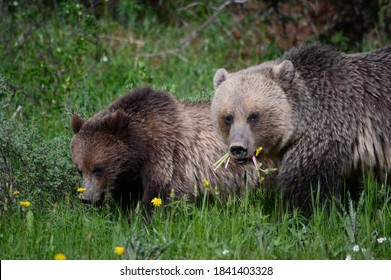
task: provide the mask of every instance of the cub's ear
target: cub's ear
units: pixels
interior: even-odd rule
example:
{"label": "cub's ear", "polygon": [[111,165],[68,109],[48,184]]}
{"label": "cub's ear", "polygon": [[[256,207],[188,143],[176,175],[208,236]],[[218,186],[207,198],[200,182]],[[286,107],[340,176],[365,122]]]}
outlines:
{"label": "cub's ear", "polygon": [[85,121],[85,120],[81,118],[81,117],[77,115],[73,115],[71,119],[71,126],[74,134],[77,134],[79,132]]}
{"label": "cub's ear", "polygon": [[293,78],[295,73],[295,69],[293,64],[291,61],[287,60],[283,60],[282,62],[272,67],[271,72],[273,78],[280,81],[285,83],[289,83],[291,82]]}
{"label": "cub's ear", "polygon": [[106,116],[104,120],[105,124],[114,132],[123,130],[128,124],[128,117],[124,110],[120,109],[119,109],[115,111]]}
{"label": "cub's ear", "polygon": [[213,79],[214,85],[214,89],[217,89],[219,85],[227,79],[228,73],[225,69],[218,69],[215,74]]}

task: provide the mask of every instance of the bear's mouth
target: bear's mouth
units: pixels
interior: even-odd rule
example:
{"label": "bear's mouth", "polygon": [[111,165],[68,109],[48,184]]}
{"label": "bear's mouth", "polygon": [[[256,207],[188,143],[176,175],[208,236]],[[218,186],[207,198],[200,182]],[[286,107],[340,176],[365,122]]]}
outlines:
{"label": "bear's mouth", "polygon": [[78,195],[79,199],[84,203],[89,204],[96,206],[101,206],[106,199],[106,192],[104,191],[99,191],[94,188],[88,187],[85,190]]}
{"label": "bear's mouth", "polygon": [[95,206],[96,207],[100,207],[103,203],[105,201],[105,197],[101,197],[103,198],[97,200],[93,200],[86,198],[85,198],[81,195],[79,195],[79,198],[83,203]]}
{"label": "bear's mouth", "polygon": [[251,158],[238,158],[234,157],[235,162],[242,165],[242,164],[246,164],[252,161]]}
{"label": "bear's mouth", "polygon": [[255,150],[250,149],[246,146],[240,145],[231,145],[229,153],[232,158],[239,164],[244,164],[248,162],[257,162],[257,158],[263,149],[262,147],[259,147]]}
{"label": "bear's mouth", "polygon": [[231,160],[238,164],[242,165],[247,164],[251,162],[253,162],[255,166],[258,166],[257,162],[257,154],[255,154],[250,157],[243,157],[243,154],[239,156],[236,156],[229,152],[228,152],[213,164],[214,170],[215,171],[221,166],[225,166],[223,167],[227,168]]}

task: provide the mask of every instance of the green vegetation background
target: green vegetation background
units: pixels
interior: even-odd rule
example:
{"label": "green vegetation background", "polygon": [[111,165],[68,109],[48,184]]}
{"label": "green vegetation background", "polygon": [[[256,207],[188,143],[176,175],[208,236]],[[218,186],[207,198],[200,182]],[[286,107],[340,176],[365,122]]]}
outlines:
{"label": "green vegetation background", "polygon": [[[387,2],[376,7],[376,21],[361,27],[364,32],[361,38],[352,37],[345,29],[326,28],[318,14],[318,22],[297,11],[307,11],[310,16],[310,6],[302,7],[299,1],[220,1],[177,1],[50,1],[0,1],[0,255],[0,259],[53,259],[56,253],[64,253],[68,259],[347,259],[391,259],[391,212],[389,187],[377,184],[370,179],[365,179],[365,189],[359,202],[348,201],[344,209],[326,214],[320,204],[311,219],[285,209],[278,199],[270,198],[261,190],[241,198],[232,198],[225,202],[203,200],[199,206],[180,201],[156,209],[150,220],[145,221],[138,211],[125,217],[112,202],[99,209],[85,205],[78,200],[76,190],[80,180],[71,162],[69,144],[71,138],[70,117],[75,113],[87,118],[130,89],[147,84],[159,89],[165,89],[178,98],[189,100],[208,100],[213,96],[212,78],[216,69],[223,67],[232,71],[278,57],[289,47],[302,42],[323,41],[349,51],[364,51],[390,43],[386,21],[391,17],[391,9]],[[118,257],[114,252],[115,246],[125,246],[125,253]],[[373,7],[362,7],[364,20]],[[316,26],[316,29],[300,31],[300,26]],[[32,203],[29,207],[20,206],[21,200]]]}

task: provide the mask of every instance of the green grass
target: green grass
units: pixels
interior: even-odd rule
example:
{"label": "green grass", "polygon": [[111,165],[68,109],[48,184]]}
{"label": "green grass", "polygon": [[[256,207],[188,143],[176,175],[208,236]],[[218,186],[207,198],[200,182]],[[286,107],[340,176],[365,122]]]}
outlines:
{"label": "green grass", "polygon": [[[274,209],[266,209],[263,205],[264,199],[260,193],[251,194],[247,197],[231,199],[224,203],[217,202],[213,203],[207,202],[202,205],[196,205],[181,201],[155,208],[151,217],[145,217],[139,211],[126,215],[110,204],[99,209],[81,204],[73,193],[42,209],[39,205],[39,201],[31,200],[32,205],[27,208],[20,205],[18,197],[12,200],[1,217],[0,259],[52,259],[56,253],[63,253],[70,259],[304,259],[344,259],[350,257],[354,259],[390,259],[390,218],[389,193],[380,188],[363,195],[361,202],[344,212],[333,210],[329,215],[317,209],[311,219],[302,217],[296,212],[286,211],[277,205]],[[121,257],[113,253],[116,246],[125,246],[125,252]],[[377,239],[387,237],[386,241],[382,242]]]}
{"label": "green grass", "polygon": [[[0,259],[53,259],[56,253],[63,253],[70,259],[343,259],[391,259],[391,212],[389,187],[383,187],[370,180],[366,182],[361,201],[347,204],[344,211],[333,209],[327,215],[320,205],[311,218],[302,217],[296,212],[285,209],[280,199],[271,197],[260,191],[224,202],[203,201],[195,205],[181,201],[155,209],[151,217],[145,218],[139,211],[125,215],[111,202],[101,208],[97,208],[82,204],[77,198],[76,189],[80,182],[76,171],[71,162],[69,145],[72,135],[69,124],[72,112],[89,117],[128,90],[146,84],[169,91],[177,98],[189,100],[210,99],[213,93],[212,77],[217,68],[224,67],[232,71],[279,56],[283,51],[274,47],[273,41],[262,36],[262,43],[250,32],[244,32],[240,41],[229,35],[236,26],[233,9],[227,9],[188,48],[174,55],[144,57],[140,55],[180,47],[180,38],[185,38],[191,30],[197,29],[214,11],[206,6],[186,10],[170,7],[170,13],[162,17],[156,9],[143,9],[142,4],[120,1],[119,9],[112,18],[109,6],[104,6],[94,14],[80,4],[55,1],[52,7],[41,4],[21,4],[3,12],[0,27]],[[115,246],[123,246],[127,249],[122,256],[114,255]],[[251,29],[253,20],[249,17],[240,30]],[[26,208],[20,205],[20,201],[30,201],[32,206]]]}

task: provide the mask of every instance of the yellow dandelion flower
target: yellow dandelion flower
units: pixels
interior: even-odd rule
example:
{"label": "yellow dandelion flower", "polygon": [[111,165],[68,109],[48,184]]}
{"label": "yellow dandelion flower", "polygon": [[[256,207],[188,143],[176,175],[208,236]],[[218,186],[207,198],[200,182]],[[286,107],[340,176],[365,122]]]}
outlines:
{"label": "yellow dandelion flower", "polygon": [[77,189],[78,194],[79,193],[83,193],[86,189],[87,188],[83,188],[81,187]]}
{"label": "yellow dandelion flower", "polygon": [[151,200],[151,203],[156,207],[158,207],[162,205],[162,199],[158,198],[155,197],[155,198]]}
{"label": "yellow dandelion flower", "polygon": [[54,260],[66,260],[67,259],[65,254],[61,253],[57,253],[56,255],[55,253]]}
{"label": "yellow dandelion flower", "polygon": [[255,156],[258,157],[258,156],[263,149],[263,147],[259,147],[256,151]]}
{"label": "yellow dandelion flower", "polygon": [[31,203],[27,201],[21,201],[20,204],[22,206],[27,208],[27,207],[31,206]]}
{"label": "yellow dandelion flower", "polygon": [[120,256],[124,253],[125,249],[123,246],[119,246],[115,247],[114,253],[119,256]]}
{"label": "yellow dandelion flower", "polygon": [[13,196],[14,195],[16,196],[20,194],[20,192],[16,190],[13,192]]}
{"label": "yellow dandelion flower", "polygon": [[204,177],[203,181],[205,188],[208,188],[206,189],[210,188],[210,184],[208,180],[205,178]]}

